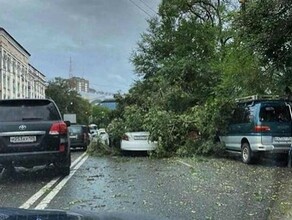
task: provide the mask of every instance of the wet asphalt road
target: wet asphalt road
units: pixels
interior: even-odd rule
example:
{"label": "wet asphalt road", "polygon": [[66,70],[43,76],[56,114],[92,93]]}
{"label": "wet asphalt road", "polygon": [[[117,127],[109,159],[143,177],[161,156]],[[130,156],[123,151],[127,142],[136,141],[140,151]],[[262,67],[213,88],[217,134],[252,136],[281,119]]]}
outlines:
{"label": "wet asphalt road", "polygon": [[[4,171],[0,176],[0,207],[18,207],[20,206],[35,193],[39,190],[48,182],[52,179],[58,177],[58,175],[52,167],[45,167],[41,166],[32,169],[16,168],[16,172],[13,177],[9,177],[5,176]],[[72,162],[83,153],[83,151],[73,150],[71,156],[72,154]]]}
{"label": "wet asphalt road", "polygon": [[[175,158],[167,159],[153,159],[146,157],[89,157],[48,205],[48,209],[85,210],[97,212],[109,212],[116,211],[140,213],[149,213],[153,215],[175,219],[283,219],[283,216],[289,214],[292,207],[292,170],[285,167],[285,164],[264,161],[256,165],[248,166],[235,159],[194,158],[182,159]],[[56,175],[50,168],[35,171],[19,170],[16,176],[11,180],[4,178],[0,179],[0,206],[7,206],[18,207]],[[72,157],[76,158],[83,152],[74,152]]]}

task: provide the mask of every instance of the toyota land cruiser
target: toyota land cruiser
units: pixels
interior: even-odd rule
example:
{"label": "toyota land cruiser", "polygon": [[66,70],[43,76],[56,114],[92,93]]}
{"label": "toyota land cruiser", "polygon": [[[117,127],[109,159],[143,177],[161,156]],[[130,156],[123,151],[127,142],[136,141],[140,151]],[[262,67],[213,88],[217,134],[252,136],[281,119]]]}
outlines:
{"label": "toyota land cruiser", "polygon": [[44,165],[52,163],[62,175],[69,175],[70,171],[71,160],[68,131],[68,126],[70,126],[70,122],[64,122],[56,105],[51,99],[11,99],[9,100],[0,100],[0,165],[7,168],[17,166],[21,166],[31,168],[38,165]]}

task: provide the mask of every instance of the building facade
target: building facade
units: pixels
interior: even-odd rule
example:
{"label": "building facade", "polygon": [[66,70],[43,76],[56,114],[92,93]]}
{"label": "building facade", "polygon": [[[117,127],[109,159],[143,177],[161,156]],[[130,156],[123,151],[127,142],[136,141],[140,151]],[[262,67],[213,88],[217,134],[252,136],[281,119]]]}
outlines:
{"label": "building facade", "polygon": [[29,64],[29,59],[30,55],[28,51],[24,48],[4,29],[0,27],[0,99],[30,98],[45,98],[46,80],[45,75]]}
{"label": "building facade", "polygon": [[71,89],[76,90],[78,92],[83,92],[88,93],[89,91],[89,81],[83,78],[79,77],[73,77],[69,78],[69,81]]}

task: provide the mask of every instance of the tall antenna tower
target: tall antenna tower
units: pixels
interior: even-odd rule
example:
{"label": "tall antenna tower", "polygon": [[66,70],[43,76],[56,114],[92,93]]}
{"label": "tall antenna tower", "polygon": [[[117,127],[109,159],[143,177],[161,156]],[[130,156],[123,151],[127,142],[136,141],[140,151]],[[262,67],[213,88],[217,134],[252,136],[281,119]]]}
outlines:
{"label": "tall antenna tower", "polygon": [[72,64],[72,60],[70,55],[69,71],[69,78],[72,78],[73,76]]}

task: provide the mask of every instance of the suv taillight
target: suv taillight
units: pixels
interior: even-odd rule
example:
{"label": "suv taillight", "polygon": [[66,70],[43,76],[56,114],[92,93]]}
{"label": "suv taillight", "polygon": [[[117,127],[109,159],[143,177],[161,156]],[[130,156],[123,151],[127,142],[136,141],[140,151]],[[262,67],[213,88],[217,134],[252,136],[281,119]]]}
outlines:
{"label": "suv taillight", "polygon": [[269,126],[262,125],[258,125],[254,127],[254,131],[257,132],[266,132],[271,130]]}
{"label": "suv taillight", "polygon": [[66,124],[63,122],[57,122],[53,124],[52,125],[50,129],[49,134],[54,135],[65,134],[67,133],[67,129],[68,129]]}

